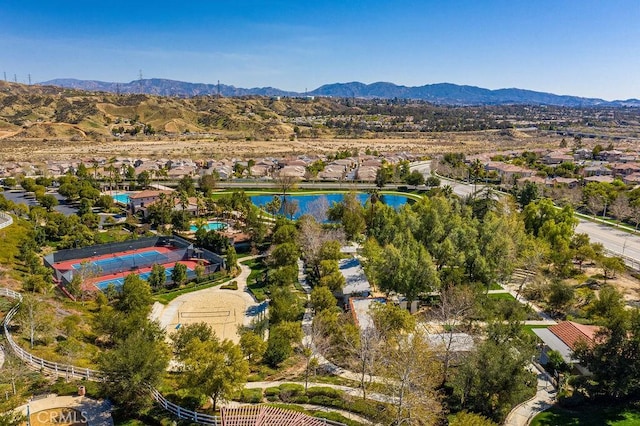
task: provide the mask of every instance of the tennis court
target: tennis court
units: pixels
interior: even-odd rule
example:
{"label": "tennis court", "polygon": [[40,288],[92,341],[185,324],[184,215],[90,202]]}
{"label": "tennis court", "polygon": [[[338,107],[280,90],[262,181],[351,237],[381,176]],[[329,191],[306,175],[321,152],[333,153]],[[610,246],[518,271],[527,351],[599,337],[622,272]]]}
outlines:
{"label": "tennis court", "polygon": [[[102,271],[110,271],[118,269],[130,269],[147,265],[167,262],[170,258],[156,250],[151,251],[137,252],[132,254],[122,255],[114,255],[111,257],[103,258],[89,261],[88,263],[92,269],[96,269]],[[72,265],[73,269],[80,269],[84,263],[74,263]]]}
{"label": "tennis court", "polygon": [[[116,277],[108,279],[94,283],[95,286],[101,290],[105,290],[110,284],[114,284],[117,288],[124,284],[125,276]],[[173,269],[173,265],[169,266],[165,266],[165,275],[168,282],[171,278]],[[147,270],[149,271],[141,272],[137,275],[142,279],[147,280],[151,274],[151,270]],[[192,278],[195,274],[194,269],[187,267],[187,277]]]}

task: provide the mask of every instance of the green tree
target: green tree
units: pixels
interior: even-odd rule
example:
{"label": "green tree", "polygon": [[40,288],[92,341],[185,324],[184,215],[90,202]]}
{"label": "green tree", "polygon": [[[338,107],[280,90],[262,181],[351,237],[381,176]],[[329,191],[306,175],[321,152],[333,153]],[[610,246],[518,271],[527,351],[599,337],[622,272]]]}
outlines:
{"label": "green tree", "polygon": [[609,278],[614,279],[617,273],[624,272],[626,267],[622,258],[613,256],[611,257],[605,256],[601,256],[598,261],[603,271],[603,275],[605,282]]}
{"label": "green tree", "polygon": [[276,367],[282,362],[292,355],[294,346],[299,344],[302,338],[302,330],[299,322],[287,321],[283,321],[270,328],[269,338],[267,344],[267,348],[264,355],[264,360],[269,366]]}
{"label": "green tree", "polygon": [[241,332],[239,344],[243,354],[250,363],[259,362],[262,358],[267,348],[267,344],[259,334],[249,330],[245,330]]}
{"label": "green tree", "polygon": [[177,262],[174,266],[171,274],[171,278],[174,284],[179,286],[185,283],[187,279],[187,265]]}
{"label": "green tree", "polygon": [[52,211],[54,207],[58,205],[58,201],[55,196],[50,194],[47,194],[43,196],[38,198],[38,203],[48,211]]}
{"label": "green tree", "polygon": [[602,322],[606,322],[611,318],[619,317],[624,310],[626,303],[621,292],[611,285],[605,285],[600,290],[597,298],[588,305],[587,310],[590,316]]}
{"label": "green tree", "polygon": [[449,418],[449,426],[499,426],[489,419],[479,414],[466,411],[461,411]]}
{"label": "green tree", "polygon": [[587,381],[582,382],[581,385],[592,398],[600,398],[605,400],[626,398],[640,393],[640,375],[636,373],[640,370],[640,311],[636,308],[629,312],[622,311],[608,319],[607,323],[596,336],[595,343],[590,345],[584,341],[580,342],[574,353],[580,361],[592,374]]}
{"label": "green tree", "polygon": [[164,334],[156,323],[146,322],[142,328],[135,330],[124,339],[117,342],[115,348],[102,353],[98,360],[100,368],[105,374],[103,385],[104,392],[112,401],[126,412],[131,413],[140,413],[152,406],[151,388],[159,385],[168,367],[170,356],[170,351],[164,340]]}
{"label": "green tree", "polygon": [[151,176],[150,172],[145,170],[138,174],[137,178],[137,182],[138,184],[141,188],[146,189],[151,183]]}
{"label": "green tree", "polygon": [[173,345],[174,353],[179,357],[184,356],[184,352],[188,345],[192,340],[197,339],[202,342],[215,339],[217,338],[214,331],[212,330],[211,326],[204,322],[198,322],[200,323],[186,324],[170,335]]}
{"label": "green tree", "polygon": [[479,344],[475,351],[462,361],[452,381],[454,395],[459,399],[462,408],[471,410],[498,421],[502,421],[512,407],[530,395],[530,387],[535,383],[535,376],[525,368],[530,361],[532,351],[523,347],[515,348],[511,343],[499,343],[491,339]]}
{"label": "green tree", "polygon": [[152,289],[158,290],[164,287],[166,283],[166,269],[163,265],[159,264],[153,264],[150,274],[147,280]]}
{"label": "green tree", "polygon": [[145,315],[150,311],[153,300],[151,294],[151,289],[148,282],[144,280],[137,275],[132,273],[125,278],[121,291],[120,297],[117,303],[118,310],[125,313],[141,313]]}
{"label": "green tree", "polygon": [[298,321],[300,316],[302,315],[302,306],[299,298],[287,287],[273,287],[271,290],[271,298],[269,310],[270,322],[272,324],[277,324],[283,321]]}
{"label": "green tree", "polygon": [[376,329],[386,337],[395,336],[404,332],[409,332],[413,330],[416,324],[415,319],[406,309],[403,309],[397,305],[392,303],[373,303],[370,309],[370,314]]}
{"label": "green tree", "polygon": [[25,423],[26,418],[22,414],[11,412],[5,413],[0,414],[0,426],[19,426]]}
{"label": "green tree", "polygon": [[294,265],[296,265],[299,257],[300,253],[299,249],[296,243],[292,242],[290,243],[285,243],[276,245],[273,249],[269,257],[270,263],[275,267]]}
{"label": "green tree", "polygon": [[237,262],[238,264],[238,257],[235,248],[233,244],[231,244],[227,250],[226,255],[226,265],[227,269],[230,273],[234,273],[238,267]]}
{"label": "green tree", "polygon": [[409,185],[414,186],[424,185],[425,181],[424,175],[420,172],[416,170],[415,170],[409,174],[406,179],[406,183]]}
{"label": "green tree", "polygon": [[534,201],[539,198],[539,190],[538,185],[532,182],[526,182],[522,189],[518,192],[517,197],[518,202],[521,207],[522,208],[526,207],[530,202]]}
{"label": "green tree", "polygon": [[44,339],[48,336],[51,330],[52,319],[46,309],[46,304],[31,294],[24,294],[16,318],[21,327],[27,333],[31,349],[34,346],[36,339],[40,338]]}
{"label": "green tree", "polygon": [[567,308],[571,305],[574,299],[574,290],[572,286],[560,280],[554,280],[549,286],[547,296],[547,301],[550,307],[556,312],[560,313],[565,312]]}
{"label": "green tree", "polygon": [[224,400],[230,399],[242,389],[249,373],[249,367],[239,346],[228,340],[220,341],[216,338],[204,341],[197,338],[190,341],[185,348],[180,359],[183,363],[184,369],[182,381],[185,387],[202,396],[209,396],[213,402],[213,411],[215,411],[219,403]]}
{"label": "green tree", "polygon": [[196,196],[196,191],[194,182],[192,176],[186,175],[180,179],[177,186],[176,190],[179,192],[183,191],[190,197]]}
{"label": "green tree", "polygon": [[208,196],[216,187],[217,183],[220,179],[219,173],[215,170],[210,174],[203,175],[200,179],[199,185],[201,190]]}
{"label": "green tree", "polygon": [[320,312],[324,310],[333,308],[337,306],[337,301],[328,287],[324,286],[317,286],[312,289],[310,296],[311,305],[315,312]]}

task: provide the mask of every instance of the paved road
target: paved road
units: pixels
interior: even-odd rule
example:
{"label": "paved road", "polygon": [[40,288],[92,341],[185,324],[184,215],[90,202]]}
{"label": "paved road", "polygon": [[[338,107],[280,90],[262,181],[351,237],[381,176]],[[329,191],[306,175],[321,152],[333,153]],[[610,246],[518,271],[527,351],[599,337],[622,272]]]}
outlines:
{"label": "paved road", "polygon": [[585,233],[589,235],[592,242],[602,243],[605,248],[613,253],[625,257],[630,259],[625,259],[627,263],[634,262],[630,266],[637,268],[640,264],[640,237],[615,227],[582,219],[580,219],[580,222],[576,228],[576,232]]}

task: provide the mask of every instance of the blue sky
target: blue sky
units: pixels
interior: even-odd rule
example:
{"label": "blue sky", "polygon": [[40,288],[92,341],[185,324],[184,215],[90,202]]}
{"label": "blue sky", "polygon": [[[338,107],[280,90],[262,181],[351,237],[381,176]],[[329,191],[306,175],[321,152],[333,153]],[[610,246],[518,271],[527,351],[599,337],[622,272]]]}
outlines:
{"label": "blue sky", "polygon": [[141,69],[144,78],[156,77],[196,82],[231,84],[240,87],[271,86],[295,91],[311,90],[325,83],[356,81],[368,82],[387,81],[411,86],[443,82],[473,85],[492,89],[510,87],[608,99],[640,98],[640,0],[471,0],[413,1],[397,0],[259,1],[193,0],[165,2],[111,1],[41,1],[5,0],[0,7],[0,72],[6,72],[8,79],[26,82],[29,72],[34,83],[60,77],[124,82],[136,79]]}

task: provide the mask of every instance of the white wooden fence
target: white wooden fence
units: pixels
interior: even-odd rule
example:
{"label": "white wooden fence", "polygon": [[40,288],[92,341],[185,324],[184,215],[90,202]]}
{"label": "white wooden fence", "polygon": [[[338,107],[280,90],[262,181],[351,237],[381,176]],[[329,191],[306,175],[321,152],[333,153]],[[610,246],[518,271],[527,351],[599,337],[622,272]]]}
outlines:
{"label": "white wooden fence", "polygon": [[[104,380],[104,373],[100,371],[47,361],[31,354],[19,346],[14,340],[8,328],[9,324],[18,311],[22,296],[21,294],[12,290],[5,288],[0,288],[0,296],[5,296],[19,301],[6,315],[3,324],[3,330],[9,346],[14,352],[17,357],[26,363],[31,367],[44,373],[55,375],[60,377],[100,381]],[[193,421],[200,424],[216,426],[221,425],[220,417],[216,416],[208,415],[189,410],[169,401],[155,388],[151,388],[151,394],[156,403],[169,412],[178,418]],[[325,424],[336,426],[346,426],[342,423],[328,420],[325,420]]]}
{"label": "white wooden fence", "polygon": [[0,229],[10,226],[13,222],[12,216],[4,212],[0,212]]}

